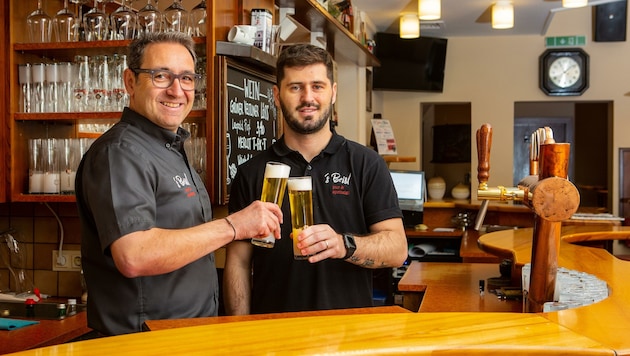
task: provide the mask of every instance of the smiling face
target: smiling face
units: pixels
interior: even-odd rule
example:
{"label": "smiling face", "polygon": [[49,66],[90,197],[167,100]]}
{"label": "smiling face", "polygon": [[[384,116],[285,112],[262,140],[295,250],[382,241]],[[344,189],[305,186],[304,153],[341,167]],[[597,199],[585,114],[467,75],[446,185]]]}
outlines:
{"label": "smiling face", "polygon": [[327,125],[331,115],[336,94],[336,84],[330,83],[325,65],[321,63],[299,67],[285,67],[283,77],[279,87],[274,87],[275,103],[279,103],[286,123],[289,129],[299,134],[305,135],[318,132]]}
{"label": "smiling face", "polygon": [[[177,78],[168,88],[158,88],[153,85],[150,73],[143,73],[135,74],[128,68],[125,72],[125,83],[129,96],[129,108],[144,116],[158,126],[175,132],[180,125],[188,115],[192,108],[194,100],[194,91],[183,91]],[[145,69],[165,69],[177,74],[185,72],[194,73],[195,69],[194,59],[185,47],[181,44],[164,42],[149,44],[145,50],[140,68]]]}

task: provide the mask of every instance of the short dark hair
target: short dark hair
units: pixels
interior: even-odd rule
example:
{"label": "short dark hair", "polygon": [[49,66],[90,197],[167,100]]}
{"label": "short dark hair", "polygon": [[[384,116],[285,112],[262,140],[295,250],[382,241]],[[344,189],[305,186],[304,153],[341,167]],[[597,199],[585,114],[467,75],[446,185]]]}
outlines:
{"label": "short dark hair", "polygon": [[141,68],[145,50],[148,45],[156,43],[177,43],[183,45],[188,50],[192,57],[195,64],[197,63],[197,56],[195,50],[195,45],[191,36],[177,31],[171,31],[167,32],[147,32],[131,42],[128,48],[128,54],[127,63],[129,68]]}
{"label": "short dark hair", "polygon": [[284,67],[301,67],[320,63],[325,65],[327,70],[327,76],[331,83],[334,83],[334,63],[332,57],[325,49],[309,44],[296,44],[285,47],[281,52],[278,58],[276,66],[277,74],[277,85],[279,86],[284,77]]}

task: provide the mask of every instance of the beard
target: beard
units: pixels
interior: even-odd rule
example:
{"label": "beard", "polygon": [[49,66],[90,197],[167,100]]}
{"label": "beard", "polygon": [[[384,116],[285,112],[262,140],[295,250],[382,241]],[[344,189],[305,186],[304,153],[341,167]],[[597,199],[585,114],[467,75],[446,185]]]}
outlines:
{"label": "beard", "polygon": [[[304,135],[314,133],[320,131],[328,122],[331,116],[332,106],[332,101],[326,110],[318,117],[311,115],[307,116],[305,120],[302,122],[294,116],[293,116],[291,111],[281,102],[280,104],[284,119],[287,125],[294,131],[299,134],[303,134]],[[314,107],[318,109],[322,106],[314,103],[303,103],[296,108],[294,112],[305,107]]]}

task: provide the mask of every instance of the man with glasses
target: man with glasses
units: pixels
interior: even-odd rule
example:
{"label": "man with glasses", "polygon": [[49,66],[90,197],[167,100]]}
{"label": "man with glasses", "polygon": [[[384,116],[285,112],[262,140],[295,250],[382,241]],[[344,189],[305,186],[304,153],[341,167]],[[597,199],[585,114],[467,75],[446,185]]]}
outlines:
{"label": "man with glasses", "polygon": [[129,44],[128,66],[124,73],[124,82],[130,98],[129,107],[124,109],[121,120],[94,142],[83,158],[77,173],[76,194],[81,225],[82,247],[82,264],[88,291],[88,325],[102,335],[113,335],[141,331],[143,322],[148,319],[186,318],[218,315],[218,284],[213,251],[232,241],[272,233],[279,237],[282,213],[275,204],[257,201],[240,211],[222,219],[212,221],[211,202],[201,179],[189,163],[183,144],[191,135],[180,126],[193,107],[195,85],[201,78],[195,71],[196,57],[193,39],[179,32],[149,33]]}

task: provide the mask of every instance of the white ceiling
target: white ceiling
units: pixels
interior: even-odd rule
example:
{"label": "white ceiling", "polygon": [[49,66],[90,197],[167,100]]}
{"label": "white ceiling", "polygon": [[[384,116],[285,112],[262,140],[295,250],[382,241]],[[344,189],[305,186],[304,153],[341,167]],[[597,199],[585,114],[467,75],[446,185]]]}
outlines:
{"label": "white ceiling", "polygon": [[[442,37],[476,36],[513,35],[545,35],[545,31],[553,17],[559,11],[575,11],[575,9],[562,9],[560,0],[513,0],[515,14],[514,29],[497,30],[491,29],[491,7],[495,0],[441,0],[442,4],[442,28],[434,30],[421,27],[421,36]],[[408,12],[417,12],[417,0],[352,0],[353,6],[366,13],[375,27],[376,32],[398,33],[398,19],[401,13]],[[589,0],[589,5],[597,5],[621,0]]]}

